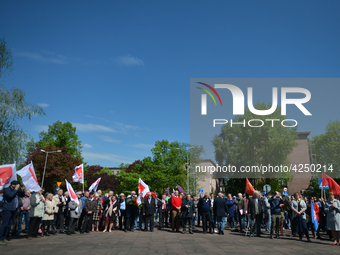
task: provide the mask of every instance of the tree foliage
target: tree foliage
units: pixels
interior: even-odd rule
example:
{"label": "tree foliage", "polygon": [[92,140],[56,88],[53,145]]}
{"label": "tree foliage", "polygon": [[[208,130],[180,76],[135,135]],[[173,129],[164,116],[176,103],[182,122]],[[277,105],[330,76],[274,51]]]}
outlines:
{"label": "tree foliage", "polygon": [[62,147],[66,146],[68,152],[73,156],[77,157],[81,160],[81,148],[82,150],[81,140],[80,142],[76,133],[76,127],[73,127],[70,122],[64,122],[58,121],[48,127],[48,132],[42,131],[39,135],[40,141],[38,142],[41,147],[52,145],[58,147]]}
{"label": "tree foliage", "polygon": [[[212,143],[215,148],[215,158],[218,165],[223,166],[236,166],[236,169],[240,169],[241,166],[255,166],[266,165],[279,166],[288,164],[287,156],[291,153],[297,144],[295,140],[297,137],[296,131],[298,127],[283,127],[280,123],[285,117],[280,115],[282,114],[279,106],[271,115],[262,116],[253,114],[248,108],[243,116],[236,116],[232,122],[243,122],[243,120],[259,119],[266,123],[261,127],[251,127],[248,125],[234,124],[232,127],[228,124],[222,126],[220,133],[213,138]],[[258,173],[242,173],[231,174],[229,173],[219,177],[226,182],[227,192],[229,192],[228,186],[230,186],[230,190],[236,193],[240,192],[244,192],[245,186],[245,180],[233,180],[233,178],[262,178],[255,183],[255,187],[261,189],[261,185],[268,183],[279,188],[292,178],[289,174],[282,173],[268,174],[265,179]],[[259,110],[269,109],[272,106],[265,103],[257,103],[255,108]],[[266,121],[266,119],[275,119],[280,121],[275,121],[273,128],[271,122]],[[252,125],[260,125],[261,121],[253,121]],[[277,178],[284,178],[281,182],[276,181]]]}
{"label": "tree foliage", "polygon": [[[154,148],[151,149],[153,157],[145,157],[142,161],[138,160],[130,165],[120,164],[121,169],[120,176],[121,183],[119,187],[120,192],[128,193],[134,190],[137,191],[139,178],[141,178],[145,183],[149,185],[150,189],[158,194],[162,194],[168,187],[172,188],[176,188],[177,184],[181,185],[182,187],[186,187],[187,173],[186,162],[190,163],[190,158],[197,161],[196,157],[200,154],[201,148],[195,148],[195,157],[190,157],[190,149],[188,148],[188,144],[177,142],[170,142],[166,140],[156,141]],[[192,190],[193,181],[190,173],[190,190]]]}
{"label": "tree foliage", "polygon": [[0,41],[0,78],[3,78],[5,72],[7,71],[11,72],[13,69],[13,64],[14,64],[11,51],[6,42],[4,38],[1,38]]}
{"label": "tree foliage", "polygon": [[[25,101],[25,94],[22,90],[14,88],[10,90],[5,89],[4,85],[0,85],[0,164],[7,164],[16,162],[21,165],[26,145],[31,136],[19,126],[18,121],[24,118],[28,118],[30,120],[33,115],[45,115],[45,113],[41,107],[29,103]],[[7,45],[3,37],[0,41],[0,78],[3,78],[5,72],[13,70],[13,61],[11,52]]]}
{"label": "tree foliage", "polygon": [[[82,163],[81,159],[73,156],[68,151],[66,146],[61,148],[50,145],[42,148],[46,151],[55,151],[61,149],[62,153],[52,153],[48,154],[44,182],[44,186],[47,191],[52,192],[57,188],[57,182],[62,182],[62,187],[65,187],[65,179],[72,183],[72,176],[74,173],[74,168]],[[43,175],[45,162],[46,158],[46,153],[42,152],[40,147],[37,143],[35,146],[30,147],[25,164],[29,164],[32,160],[35,170],[39,184],[41,184]],[[73,184],[74,188],[80,190],[82,185],[78,183],[77,184]]]}

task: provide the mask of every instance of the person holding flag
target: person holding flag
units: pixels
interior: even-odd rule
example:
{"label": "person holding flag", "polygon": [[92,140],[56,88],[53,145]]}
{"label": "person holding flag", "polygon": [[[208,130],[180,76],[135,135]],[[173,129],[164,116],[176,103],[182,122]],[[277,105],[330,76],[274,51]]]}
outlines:
{"label": "person holding flag", "polygon": [[314,203],[313,198],[311,196],[309,205],[307,206],[310,213],[310,217],[311,221],[310,221],[312,225],[311,228],[313,236],[313,238],[316,238],[315,234],[315,230],[317,233],[317,238],[320,239],[321,239],[320,233],[319,220],[319,207],[316,200]]}
{"label": "person holding flag", "polygon": [[83,206],[82,205],[81,194],[83,193],[77,191],[76,196],[78,200],[78,204],[76,201],[77,200],[72,200],[72,196],[68,208],[69,206],[70,220],[69,225],[67,233],[68,235],[75,234],[75,230],[77,222],[80,217],[81,213],[82,215],[82,210]]}

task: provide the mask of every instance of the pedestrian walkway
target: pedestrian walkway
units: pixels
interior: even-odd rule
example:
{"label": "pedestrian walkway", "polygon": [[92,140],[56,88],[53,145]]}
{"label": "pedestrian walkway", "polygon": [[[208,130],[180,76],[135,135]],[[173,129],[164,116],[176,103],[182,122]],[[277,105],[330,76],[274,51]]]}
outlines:
{"label": "pedestrian walkway", "polygon": [[[38,238],[31,240],[27,240],[24,234],[12,239],[12,243],[1,247],[0,254],[14,254],[36,255],[40,254],[47,255],[77,255],[98,254],[102,255],[109,254],[137,254],[141,255],[146,254],[206,254],[262,254],[297,254],[301,255],[306,254],[335,254],[340,252],[340,246],[331,246],[332,241],[312,239],[311,243],[298,241],[298,238],[283,237],[280,239],[270,239],[266,234],[259,238],[255,237],[249,238],[238,232],[230,232],[230,230],[225,230],[225,235],[209,234],[203,234],[201,228],[197,228],[193,235],[172,232],[168,229],[162,230],[157,230],[156,227],[154,232],[146,232],[142,231],[128,232],[120,231],[116,230],[111,233],[96,232],[87,234],[65,235],[61,235]],[[290,230],[285,233],[289,235]],[[323,235],[324,239],[328,236]]]}

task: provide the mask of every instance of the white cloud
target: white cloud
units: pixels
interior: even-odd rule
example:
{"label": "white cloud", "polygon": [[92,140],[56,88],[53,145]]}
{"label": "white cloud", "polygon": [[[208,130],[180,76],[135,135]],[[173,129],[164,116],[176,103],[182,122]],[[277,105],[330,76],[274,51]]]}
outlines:
{"label": "white cloud", "polygon": [[25,57],[42,62],[49,63],[59,64],[62,65],[67,64],[69,63],[69,59],[66,57],[62,55],[58,55],[54,53],[50,52],[45,52],[39,53],[29,52],[25,51],[27,52],[19,52],[15,53],[15,55],[23,57]]}
{"label": "white cloud", "polygon": [[85,161],[91,160],[95,160],[99,161],[101,160],[105,160],[113,162],[122,163],[131,163],[135,160],[134,159],[122,156],[109,153],[98,153],[86,152],[82,152],[82,156],[83,156]]}
{"label": "white cloud", "polygon": [[48,130],[48,126],[46,125],[36,125],[35,128],[35,130],[39,132],[39,133],[43,131],[47,132]]}
{"label": "white cloud", "polygon": [[47,107],[50,105],[46,103],[38,103],[37,105],[43,108]]}
{"label": "white cloud", "polygon": [[93,146],[89,144],[84,144],[83,147],[88,148],[92,148]]}
{"label": "white cloud", "polygon": [[146,144],[140,144],[142,143],[139,144],[131,145],[132,147],[144,149],[150,149],[154,147],[154,145]]}
{"label": "white cloud", "polygon": [[121,56],[115,59],[114,60],[115,63],[119,65],[128,66],[144,66],[144,62],[142,60],[132,56],[128,54],[128,55]]}
{"label": "white cloud", "polygon": [[101,136],[100,138],[104,141],[112,143],[121,143],[122,141],[121,140],[117,140],[110,138],[112,137],[106,136]]}
{"label": "white cloud", "polygon": [[89,123],[87,124],[77,123],[73,123],[71,124],[77,128],[77,131],[88,132],[93,132],[91,131],[100,132],[111,132],[113,133],[118,132],[115,129],[101,125]]}

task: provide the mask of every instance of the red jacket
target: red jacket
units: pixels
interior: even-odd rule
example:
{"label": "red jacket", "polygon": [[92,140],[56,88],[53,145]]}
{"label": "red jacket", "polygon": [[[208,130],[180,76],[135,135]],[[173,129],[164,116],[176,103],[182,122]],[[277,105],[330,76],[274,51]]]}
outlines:
{"label": "red jacket", "polygon": [[181,207],[182,201],[183,200],[179,197],[173,197],[171,198],[172,210],[177,210],[176,207]]}

